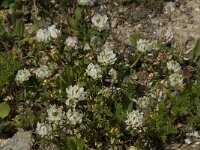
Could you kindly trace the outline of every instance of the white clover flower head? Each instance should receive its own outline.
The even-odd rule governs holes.
[[[78,112],[74,109],[69,109],[67,113],[66,114],[67,118],[67,122],[73,125],[75,125],[82,122],[83,114],[82,114]]]
[[[142,113],[137,110],[133,110],[133,111],[127,114],[127,118],[125,122],[127,126],[126,130],[127,129],[136,129],[142,127],[144,120],[144,118],[143,113]]]
[[[149,40],[143,39],[139,39],[137,42],[137,47],[138,51],[142,52],[140,53],[146,53],[144,52],[150,51],[155,48],[156,48],[157,41],[156,43],[156,41],[150,42]]]
[[[94,26],[98,28],[100,30],[104,30],[106,27],[108,23],[108,21],[107,23],[108,19],[107,15],[95,14],[92,18],[91,20]]]
[[[97,56],[97,58],[98,62],[104,65],[110,65],[114,64],[117,58],[116,59],[116,55],[117,54],[113,53],[113,51],[107,48],[106,48],[100,53],[101,54]]]
[[[71,47],[75,47],[78,42],[78,41],[77,37],[73,36],[70,36],[66,39],[65,44],[66,46]]]
[[[15,81],[18,83],[23,83],[25,81],[29,80],[29,78],[31,75],[29,71],[30,70],[24,69],[20,70],[19,69],[15,78]]]
[[[43,65],[41,66],[34,71],[34,73],[35,73],[37,78],[42,79],[44,79],[50,77],[52,73],[48,66],[47,65]]]
[[[58,36],[61,32],[58,28],[57,30],[55,25],[52,25],[48,27],[48,31],[49,31],[51,37],[53,38],[57,38]]]
[[[164,13],[166,13],[166,14],[174,12],[176,10],[176,6],[175,2],[167,2],[164,7]]]
[[[94,0],[78,0],[78,4],[80,5],[84,5],[82,6],[87,5],[93,5],[94,4]]]
[[[41,123],[37,122],[36,133],[42,137],[51,135],[52,133],[52,127],[50,125],[43,123]]]
[[[167,63],[167,69],[170,70],[174,71],[175,72],[179,72],[181,70],[181,66],[180,65],[177,61],[172,60],[168,62]]]
[[[72,86],[72,85],[67,88],[66,89],[67,96],[68,98],[65,103],[67,106],[71,106],[75,107],[78,102],[78,101],[86,99],[85,98],[85,96],[86,92],[84,92],[84,88],[81,87],[81,88],[77,85]]]
[[[51,34],[50,34],[48,29],[43,29],[41,28],[37,31],[36,36],[36,40],[39,42],[46,42],[50,40],[51,38]]]
[[[149,41],[145,39],[141,39],[137,41],[137,47],[138,51],[141,51],[139,52],[144,53],[148,51],[148,45]]]
[[[138,100],[134,99],[133,100],[135,103],[136,101],[137,106],[142,109],[148,108],[148,107],[150,103],[150,99],[146,96],[145,96],[138,98]]]
[[[177,73],[174,73],[169,76],[169,81],[171,86],[177,86],[178,84],[178,86],[183,84],[183,76],[182,75]]]
[[[93,79],[97,79],[102,77],[101,72],[101,67],[100,69],[99,65],[95,65],[91,63],[87,66],[86,72],[88,75],[89,76],[93,78]]]
[[[64,114],[62,110],[64,108],[61,107],[57,108],[55,104],[54,105],[50,105],[49,109],[47,109],[48,117],[47,119],[51,122],[53,122],[57,123],[63,119]]]

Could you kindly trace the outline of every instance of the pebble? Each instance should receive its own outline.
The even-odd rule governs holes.
[[[200,145],[200,142],[195,142],[195,145]]]
[[[184,140],[186,144],[190,145],[192,142],[193,141],[189,138],[187,138]]]
[[[117,18],[114,18],[111,23],[111,27],[113,28],[116,27],[116,26],[118,22]]]

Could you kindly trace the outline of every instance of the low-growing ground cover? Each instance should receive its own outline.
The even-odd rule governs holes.
[[[196,40],[196,46],[187,53],[182,47],[173,47],[173,32],[170,27],[147,33],[136,30],[129,35],[128,41],[122,42],[120,37],[116,37],[116,30],[121,30],[115,25],[125,22],[145,20],[150,15],[159,15],[165,12],[170,20],[175,8],[174,2],[166,2],[162,0],[146,0],[142,1],[132,0],[116,1],[74,0],[47,0],[41,1],[17,0],[13,1],[5,0],[0,5],[0,87],[0,138],[11,138],[18,130],[31,131],[34,141],[31,149],[55,149],[72,150],[95,149],[164,149],[166,145],[172,142],[183,142],[187,135],[189,128],[197,134],[199,129],[200,109],[199,75],[200,69],[199,62],[200,40]],[[118,5],[125,9],[129,6],[137,8],[132,12],[121,10],[116,14],[126,14],[127,17],[121,17],[117,23],[110,13]]]

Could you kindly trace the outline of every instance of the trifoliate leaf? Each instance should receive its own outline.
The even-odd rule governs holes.
[[[22,38],[23,37],[25,26],[24,28],[25,24],[24,26],[24,21],[21,19],[17,20],[16,23],[15,30],[14,31],[19,38]]]
[[[8,116],[10,111],[10,108],[8,104],[6,103],[0,103],[0,116],[2,119]]]
[[[75,20],[77,21],[81,20],[82,14],[83,9],[79,7],[77,7],[75,11]]]

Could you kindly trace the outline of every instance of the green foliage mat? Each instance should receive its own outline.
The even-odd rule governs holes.
[[[21,68],[22,64],[18,61],[16,60],[12,57],[7,55],[7,54],[0,52],[0,87],[1,87],[6,84],[10,84],[9,83],[17,70]]]

